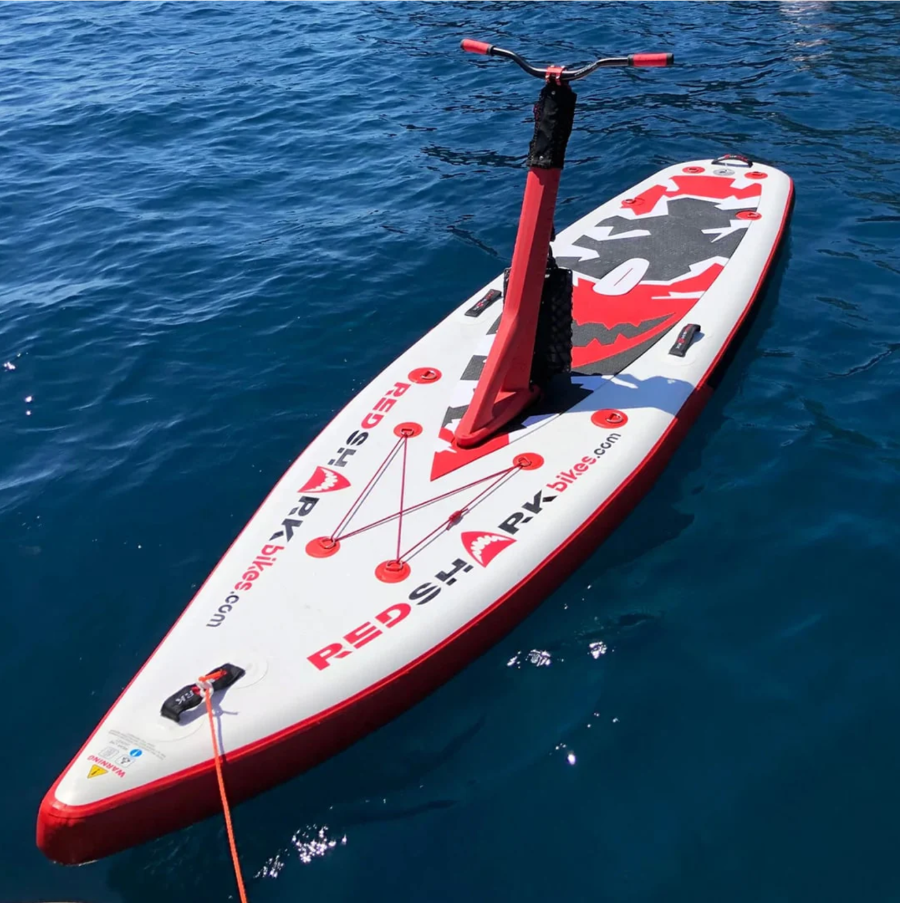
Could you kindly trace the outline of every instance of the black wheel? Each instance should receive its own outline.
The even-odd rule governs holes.
[[[546,272],[539,314],[531,376],[531,381],[540,386],[545,385],[552,376],[571,372],[572,324],[572,271],[558,267],[551,258]]]

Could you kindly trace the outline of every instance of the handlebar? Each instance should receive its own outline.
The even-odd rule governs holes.
[[[544,79],[549,78],[568,82],[585,77],[599,68],[616,67],[666,67],[674,64],[674,53],[639,53],[621,57],[602,58],[578,69],[568,70],[564,67],[550,67],[543,69],[535,67],[515,52],[503,49],[487,43],[465,38],[461,43],[462,51],[500,57],[512,60],[531,76]]]

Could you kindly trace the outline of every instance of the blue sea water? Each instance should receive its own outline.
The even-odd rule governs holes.
[[[0,751],[0,901],[225,901],[236,897],[220,818],[78,870],[49,864],[33,845],[38,801],[293,458],[357,389],[510,259],[536,84],[510,64],[461,54],[458,39],[476,36],[554,63],[632,51],[675,50],[677,69],[600,72],[582,84],[557,221],[563,225],[667,163],[736,149],[783,167],[797,183],[794,220],[760,312],[718,392],[656,487],[594,557],[508,638],[415,709],[321,767],[236,809],[235,819],[251,900],[784,901],[898,901],[896,813],[900,807],[900,513],[900,55],[900,6],[880,3],[443,3],[425,4],[0,4],[0,671],[3,723]]]

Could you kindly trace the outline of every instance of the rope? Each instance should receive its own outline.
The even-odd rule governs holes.
[[[400,562],[402,530],[406,480],[407,460],[408,438],[404,436],[403,441],[403,448],[400,493],[400,504],[398,518],[398,526],[396,560]]]
[[[450,490],[419,503],[407,507],[403,512],[407,515],[479,484],[500,476],[504,476],[520,468],[513,466],[478,479],[457,488]],[[339,539],[343,541],[395,519],[399,516],[399,512],[381,518],[371,523],[341,535]]]
[[[493,483],[483,490],[459,510],[453,513],[445,520],[423,538],[397,558],[401,561],[407,559],[416,551],[442,530],[448,527],[471,509],[477,502],[501,483],[512,473],[520,469],[518,465],[514,465],[502,473]]]
[[[403,561],[443,529],[456,521],[486,495],[502,483],[507,476],[521,469],[521,464],[514,464],[509,467],[433,497],[406,508],[405,499],[407,464],[408,436],[402,434],[333,531],[330,537],[332,541],[343,541],[393,520],[397,519],[396,561]],[[490,480],[494,481],[459,510],[454,513],[403,554],[402,551],[403,516]],[[384,475],[402,447],[402,462],[399,511],[353,530],[349,530],[351,521],[356,517],[374,486]]]
[[[396,454],[401,444],[406,441],[402,436],[392,448],[386,457],[347,512],[333,532],[330,538],[334,540],[344,538],[339,535],[341,529],[347,526],[361,507],[367,495],[377,481],[384,473]]]
[[[229,804],[226,791],[222,767],[222,757],[215,728],[215,722],[212,705],[212,691],[211,682],[225,672],[215,672],[198,678],[198,683],[204,694],[214,754],[214,760],[219,790],[235,876],[241,903],[248,903],[234,834]]]

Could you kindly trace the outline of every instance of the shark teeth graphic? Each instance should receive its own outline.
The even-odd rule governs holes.
[[[475,531],[461,533],[461,540],[465,549],[472,558],[484,568],[501,552],[516,541],[514,539],[489,532]]]
[[[715,242],[741,229],[745,229],[749,227],[751,221],[745,220],[732,219],[729,226],[725,227],[705,229],[701,230],[704,234],[716,235],[711,241]]]
[[[339,490],[350,486],[350,482],[342,475],[331,469],[321,466],[317,466],[313,474],[302,488],[297,491],[304,493],[324,493]]]

